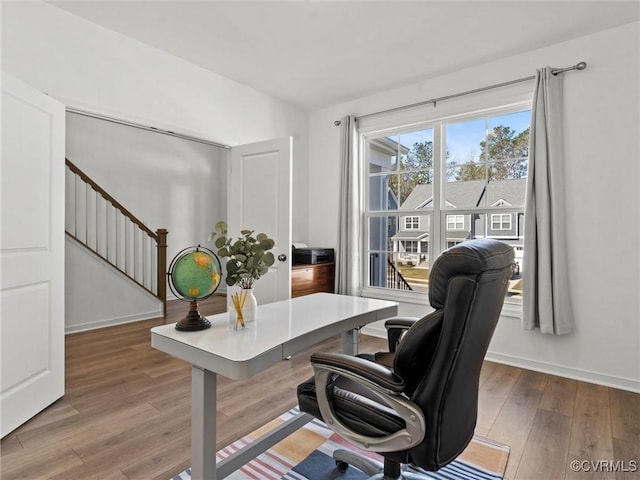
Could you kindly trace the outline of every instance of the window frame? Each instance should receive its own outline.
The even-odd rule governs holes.
[[[532,101],[525,95],[519,97],[528,99],[475,110],[471,109],[464,113],[455,113],[421,121],[404,121],[396,115],[391,115],[387,122],[376,122],[372,125],[360,129],[359,136],[360,154],[364,183],[362,222],[362,245],[365,260],[372,253],[379,252],[369,249],[369,220],[375,217],[396,217],[398,222],[410,212],[399,209],[395,210],[375,211],[369,209],[369,183],[368,142],[372,139],[433,128],[433,191],[431,207],[421,210],[420,215],[430,215],[429,228],[428,257],[434,259],[447,248],[447,215],[458,215],[481,214],[485,215],[485,233],[490,225],[490,215],[492,211],[501,214],[523,214],[524,207],[501,206],[466,209],[459,209],[447,204],[442,195],[446,179],[446,147],[443,141],[447,124],[463,122],[474,119],[507,115],[532,109]],[[374,298],[388,299],[407,303],[428,304],[428,296],[423,293],[407,291],[369,285],[369,262],[364,260],[362,271],[362,295]],[[510,316],[518,317],[521,313],[521,299],[510,303],[507,298],[504,311]],[[407,118],[416,118],[414,113]],[[511,224],[513,228],[513,218]]]
[[[453,214],[450,213],[445,215],[446,217],[446,230],[448,231],[463,230],[465,222],[465,215]],[[450,216],[455,219],[451,222],[449,220]],[[450,223],[454,226],[450,228]],[[458,228],[459,223],[462,225]],[[459,222],[458,219],[462,219]]]
[[[418,253],[418,241],[414,240],[400,240],[404,248],[404,253],[409,254],[414,254]]]
[[[511,231],[513,227],[512,226],[513,222],[512,221],[512,214],[506,213],[491,213],[490,224],[492,231]],[[505,223],[504,220],[505,216],[508,220],[508,227],[504,227]],[[497,222],[494,221],[494,217],[500,217],[500,220]],[[494,228],[495,223],[499,223],[499,228]]]
[[[407,231],[416,230],[420,230],[420,216],[416,215],[406,215],[408,216],[404,216],[404,230]],[[411,225],[408,224],[410,223]]]

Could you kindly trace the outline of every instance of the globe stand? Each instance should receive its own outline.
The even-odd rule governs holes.
[[[176,327],[175,325],[176,330],[185,331],[197,331],[206,329],[211,327],[211,323],[205,317],[201,316],[198,310],[197,300],[192,300],[190,303],[190,309],[186,317],[177,322]]]

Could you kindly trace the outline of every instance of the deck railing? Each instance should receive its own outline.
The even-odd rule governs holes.
[[[395,264],[389,259],[387,259],[387,288],[392,288],[402,290],[414,290],[411,286],[406,280],[402,274],[397,268]]]

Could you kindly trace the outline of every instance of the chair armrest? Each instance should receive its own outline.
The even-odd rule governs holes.
[[[404,332],[410,328],[415,323],[420,319],[416,317],[392,317],[385,322],[385,327],[387,330],[389,352],[395,352]]]
[[[385,321],[385,326],[387,329],[394,328],[400,328],[407,329],[411,327],[415,322],[419,320],[419,317],[401,317],[392,317]]]
[[[404,392],[405,384],[403,380],[395,373],[380,365],[362,358],[336,353],[328,353],[313,353],[310,359],[313,366],[321,365],[332,371],[343,374],[348,372],[359,378],[373,383],[377,385],[381,388],[390,392],[400,394]]]
[[[389,452],[407,449],[419,444],[425,437],[425,420],[421,409],[407,398],[403,393],[404,383],[402,379],[382,366],[368,360],[341,354],[323,353],[312,354],[311,360],[314,370],[316,396],[320,412],[325,423],[329,428],[360,448],[368,451],[381,452]],[[333,389],[328,387],[336,375],[344,377],[375,394],[381,409],[391,410],[406,423],[404,428],[390,435],[371,437],[352,430],[341,422],[335,414],[332,405]],[[371,407],[375,408],[375,401]]]

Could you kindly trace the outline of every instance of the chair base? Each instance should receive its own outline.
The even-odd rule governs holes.
[[[337,469],[343,472],[351,465],[359,469],[370,476],[370,480],[424,480],[429,478],[415,469],[412,472],[408,466],[401,470],[400,464],[386,460],[384,464],[370,458],[362,456],[352,451],[344,449],[338,449],[333,452],[333,459],[336,461]]]

